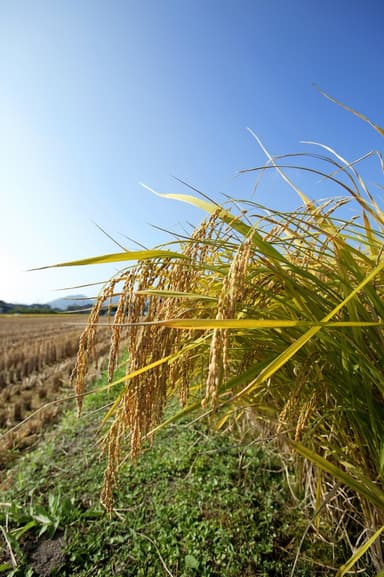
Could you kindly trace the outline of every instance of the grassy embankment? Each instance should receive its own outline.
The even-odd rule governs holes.
[[[77,419],[74,409],[67,412],[61,422],[43,437],[35,449],[23,456],[3,480],[0,516],[2,553],[0,557],[0,574],[30,577],[54,575],[80,577],[138,576],[155,577],[165,575],[177,577],[212,576],[238,577],[259,575],[287,577],[291,573],[301,538],[307,525],[303,515],[303,504],[295,501],[286,483],[286,473],[278,456],[270,450],[246,439],[240,440],[228,434],[207,432],[205,424],[180,422],[159,433],[153,448],[146,446],[136,467],[130,460],[122,466],[111,518],[100,505],[98,500],[106,461],[98,458],[96,447],[99,409],[111,400],[106,390],[86,399],[83,418]],[[341,547],[312,545],[310,532],[302,546],[294,576],[330,575],[330,566],[341,561]],[[324,565],[312,562],[311,557],[322,558]]]

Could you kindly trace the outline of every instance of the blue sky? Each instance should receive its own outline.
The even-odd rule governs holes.
[[[136,247],[126,236],[152,247],[170,238],[149,225],[153,224],[180,232],[187,222],[197,223],[205,216],[196,209],[156,197],[139,185],[141,181],[162,192],[187,192],[172,176],[179,176],[219,201],[223,194],[245,199],[252,194],[254,176],[237,177],[237,170],[262,164],[266,158],[245,127],[253,128],[273,154],[310,149],[299,142],[310,139],[330,145],[351,160],[374,148],[382,148],[381,138],[367,125],[322,97],[311,85],[315,82],[330,94],[383,125],[383,85],[382,72],[384,4],[379,0],[322,0],[104,0],[0,0],[0,217],[1,299],[16,302],[45,302],[62,295],[56,289],[104,280],[117,270],[117,265],[29,272],[25,269],[119,250],[95,225],[95,221],[129,249]],[[256,193],[256,200],[280,208],[295,207],[299,202],[275,177]],[[315,182],[307,193],[314,198],[328,195],[325,186]],[[369,179],[380,181],[380,175],[371,160],[367,165]],[[91,294],[95,289],[69,291]]]

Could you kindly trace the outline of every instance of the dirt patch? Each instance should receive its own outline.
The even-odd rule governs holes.
[[[50,577],[53,571],[61,566],[65,561],[65,540],[63,535],[58,535],[57,537],[50,539],[49,538],[41,539],[34,544],[30,543],[27,548],[28,561],[28,565],[33,569],[37,576],[42,577]]]

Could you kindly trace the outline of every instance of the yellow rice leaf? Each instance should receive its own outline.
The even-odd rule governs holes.
[[[183,194],[159,193],[143,183],[141,183],[143,187],[160,197],[176,200],[192,205],[210,214],[218,212],[219,217],[233,228],[245,236],[251,231],[251,227],[247,225],[237,217],[228,211],[216,204],[191,195]]]
[[[232,413],[230,411],[226,413],[225,413],[223,417],[216,423],[216,428],[219,430],[223,427],[228,420],[232,417]]]
[[[253,330],[269,328],[306,327],[328,328],[359,327],[384,326],[382,321],[363,322],[361,321],[310,321],[288,320],[252,319],[226,319],[222,320],[212,319],[172,319],[174,320],[159,321],[158,324],[180,329],[194,329],[198,330],[219,329],[244,329]]]
[[[282,262],[287,262],[287,259],[270,243],[264,240],[261,234],[253,228],[245,223],[238,217],[234,215],[229,211],[215,204],[191,195],[181,194],[159,193],[146,185],[141,183],[145,188],[160,197],[173,199],[187,203],[203,210],[209,214],[218,213],[218,217],[235,231],[246,237],[252,233],[252,241],[264,254],[267,258],[271,258],[275,263]]]
[[[371,121],[364,115],[358,112],[352,108],[344,104],[333,97],[332,97],[322,90],[316,85],[315,86],[317,89],[323,96],[346,110],[350,112],[362,120],[366,122],[373,128],[382,136],[384,136],[384,129],[383,129]]]
[[[211,214],[216,211],[219,207],[213,203],[196,197],[192,195],[180,194],[160,193],[153,189],[147,185],[141,182],[140,184],[146,189],[154,194],[159,197],[172,199],[181,201],[190,204],[207,212]]]
[[[89,258],[50,265],[33,269],[31,270],[41,270],[50,268],[89,265],[110,263],[117,262],[155,259],[156,258],[186,258],[185,256],[177,252],[158,249],[151,249],[153,250],[132,251],[128,251],[103,255]]]
[[[163,290],[150,289],[146,290],[139,290],[134,294],[142,295],[166,297],[186,298],[191,299],[202,300],[206,300],[217,301],[217,298],[205,295],[194,293],[181,292],[177,291]]]
[[[370,250],[373,257],[377,257],[378,251],[379,253],[378,246],[377,241],[376,241],[372,227],[368,217],[365,211],[363,211],[363,217],[365,229],[365,232],[367,236],[367,239],[369,242],[368,246]]]

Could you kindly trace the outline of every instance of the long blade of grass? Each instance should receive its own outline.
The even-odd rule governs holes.
[[[196,197],[192,195],[181,194],[161,193],[158,192],[146,185],[141,183],[143,187],[160,197],[170,199],[177,200],[189,204],[206,212],[211,215],[217,212],[222,220],[244,236],[247,236],[252,229],[249,225],[247,225],[237,217],[224,208],[218,206],[213,203]]]
[[[336,104],[342,108],[353,114],[362,120],[367,123],[373,128],[382,136],[384,136],[384,129],[383,129],[373,122],[367,117],[361,113],[339,101],[333,97],[332,97],[322,90],[318,85],[314,84],[315,88],[326,98],[332,102]]]
[[[295,450],[302,456],[316,464],[319,468],[333,476],[357,493],[364,496],[369,501],[381,509],[384,508],[384,492],[379,489],[374,483],[367,478],[362,481],[357,479],[316,453],[299,442],[291,440],[290,443]]]
[[[223,320],[211,319],[176,319],[172,320],[160,321],[157,324],[180,329],[194,329],[198,330],[215,329],[244,329],[253,330],[269,328],[306,327],[332,328],[353,327],[371,327],[375,326],[379,327],[384,325],[383,321],[324,321],[275,320],[263,319],[227,319]]]
[[[190,293],[177,291],[165,290],[148,289],[146,290],[140,290],[136,291],[135,295],[158,296],[162,297],[179,298],[184,298],[189,299],[217,301],[217,298],[206,295],[194,293]]]
[[[248,130],[258,143],[261,148],[266,155],[270,163],[277,171],[283,179],[284,181],[288,183],[291,188],[296,192],[303,202],[307,208],[312,209],[314,208],[312,201],[305,195],[281,169],[277,164],[272,156],[265,147],[259,138],[256,134],[252,129],[248,128]]]
[[[98,256],[74,261],[70,261],[31,269],[33,271],[51,268],[77,266],[100,264],[129,261],[138,261],[149,260],[159,258],[177,258],[186,259],[186,256],[177,252],[158,249],[151,249],[153,250],[133,251],[127,251],[119,253],[115,253]]]
[[[262,235],[257,232],[255,228],[246,224],[240,219],[224,208],[218,209],[216,205],[212,203],[195,197],[191,195],[179,194],[167,194],[159,193],[147,186],[141,183],[144,187],[158,196],[165,198],[169,198],[187,203],[199,208],[212,215],[217,212],[219,218],[234,230],[245,237],[252,235],[252,241],[266,257],[271,259],[271,263],[283,262],[288,263],[283,254],[276,249],[271,243],[267,242],[263,239]]]
[[[335,577],[343,577],[369,549],[382,533],[384,530],[384,526],[380,527],[364,544],[359,547],[345,564],[340,567]]]

